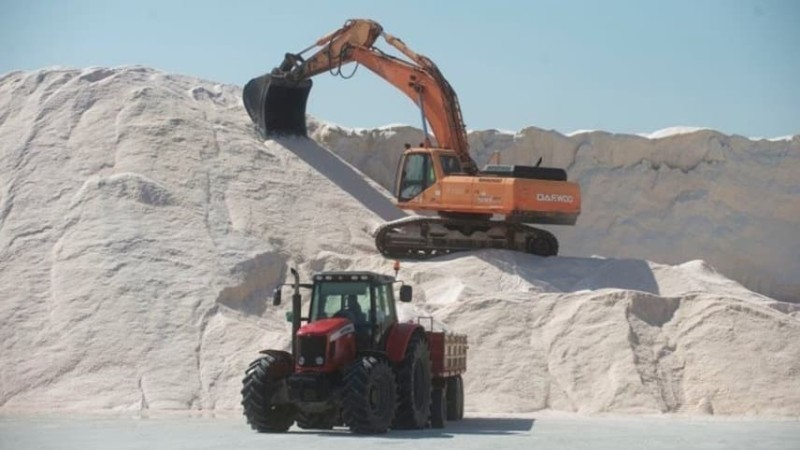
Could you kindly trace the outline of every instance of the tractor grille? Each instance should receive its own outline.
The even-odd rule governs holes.
[[[299,354],[303,359],[303,363],[299,365],[305,367],[315,367],[323,365],[325,361],[327,337],[325,336],[301,336],[299,339]],[[317,363],[317,358],[322,358],[322,364]]]

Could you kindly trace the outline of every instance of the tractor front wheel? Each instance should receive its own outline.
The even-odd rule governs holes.
[[[387,361],[371,356],[366,356],[358,359],[346,369],[344,376],[344,388],[342,406],[342,419],[352,432],[362,434],[372,434],[385,433],[392,423],[397,405],[395,376]]]
[[[242,404],[247,421],[253,429],[262,432],[285,432],[294,422],[296,410],[294,404],[288,403],[287,394],[286,378],[292,371],[292,357],[284,352],[275,352],[255,360],[247,369],[243,380],[242,397]]]

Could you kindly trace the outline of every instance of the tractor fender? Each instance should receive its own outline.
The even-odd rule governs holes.
[[[400,363],[404,358],[408,344],[412,336],[416,333],[421,333],[424,339],[425,331],[421,325],[414,323],[399,323],[392,326],[387,340],[386,349],[386,353],[390,362],[394,364]]]
[[[291,354],[285,351],[270,349],[258,351],[263,354],[273,358],[272,364],[276,375],[282,377],[290,375],[294,370],[294,360]]]

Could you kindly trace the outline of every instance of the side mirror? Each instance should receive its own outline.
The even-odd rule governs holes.
[[[399,293],[401,303],[402,302],[411,302],[412,298],[412,287],[408,285],[401,285]]]
[[[273,299],[273,306],[279,306],[281,303],[281,288],[280,286],[275,289]]]
[[[285,316],[286,321],[289,322],[293,322],[294,317],[293,312],[293,311],[289,310],[291,311],[286,311]]]

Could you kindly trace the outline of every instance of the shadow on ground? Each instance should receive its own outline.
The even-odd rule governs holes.
[[[275,139],[279,144],[293,153],[324,176],[385,221],[392,221],[406,216],[390,199],[365,180],[364,175],[334,154],[311,139],[299,137],[283,137]]]
[[[350,433],[345,427],[329,431],[299,430],[299,432],[327,436],[352,437],[362,436],[372,438],[399,439],[420,439],[443,438],[452,438],[457,435],[479,435],[496,436],[526,434],[531,431],[536,419],[514,418],[489,418],[471,417],[455,422],[447,422],[445,428],[439,429],[430,428],[419,430],[392,430],[382,435],[358,435]]]
[[[453,253],[428,260],[433,263],[457,263],[459,259],[467,257],[475,258],[505,274],[514,275],[546,292],[567,293],[586,290],[617,289],[638,291],[661,296],[660,288],[652,269],[647,261],[635,259],[567,257],[543,257],[506,250],[487,249],[475,251]]]

